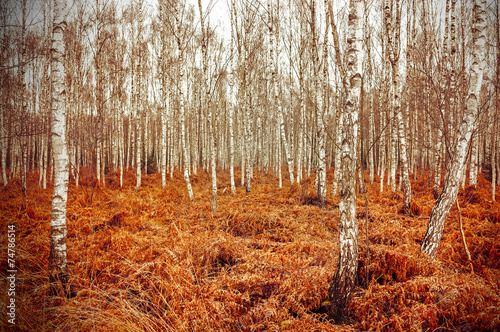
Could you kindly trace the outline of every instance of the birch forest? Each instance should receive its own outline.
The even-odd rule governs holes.
[[[0,2],[0,192],[1,330],[15,331],[500,331],[500,201],[496,192],[500,177],[500,0],[9,0]]]

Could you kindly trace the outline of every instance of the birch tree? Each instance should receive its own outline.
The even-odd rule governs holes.
[[[497,169],[497,161],[496,163],[497,155],[497,139],[496,135],[499,112],[500,102],[500,36],[500,7],[499,2],[497,2],[496,15],[496,43],[497,47],[496,70],[496,83],[495,89],[496,99],[492,132],[491,144],[492,154],[491,158],[492,176],[492,182],[491,186],[492,194],[492,200],[495,201],[496,197],[496,186],[497,184],[496,179],[498,170]]]
[[[409,178],[409,172],[406,137],[406,129],[401,110],[400,79],[399,71],[400,15],[399,0],[396,0],[395,11],[396,9],[396,22],[393,24],[392,15],[392,0],[384,0],[384,21],[387,32],[387,41],[388,55],[392,71],[392,77],[393,99],[391,104],[394,108],[395,119],[396,123],[394,128],[397,132],[399,140],[401,164],[402,168],[401,175],[401,181],[403,192],[403,210],[406,215],[411,214],[411,186]],[[393,163],[396,163],[395,154],[393,156]]]
[[[316,28],[316,0],[312,0],[310,5],[311,11],[311,23],[310,21],[312,42],[311,52],[313,71],[314,76],[313,81],[312,101],[313,101],[315,110],[314,114],[316,122],[316,128],[315,137],[316,141],[318,165],[316,175],[318,206],[323,207],[326,203],[326,169],[325,146],[325,128],[323,120],[324,107],[325,103],[323,90],[324,88],[324,77],[321,72],[321,64],[319,59],[318,40]],[[325,62],[323,65],[327,65]]]
[[[28,137],[27,127],[28,123],[27,104],[26,77],[25,78],[26,66],[25,62],[27,61],[26,57],[27,47],[26,39],[27,35],[26,30],[26,20],[27,0],[22,0],[22,11],[21,34],[21,38],[19,56],[19,79],[21,86],[20,96],[21,100],[20,117],[20,133],[19,140],[21,152],[21,173],[22,195],[23,199],[22,203],[24,206],[27,193],[27,174],[28,152]]]
[[[63,37],[66,26],[66,0],[54,0],[54,10],[51,54],[52,58],[51,68],[52,84],[52,144],[54,160],[54,191],[52,199],[51,222],[50,248],[49,257],[49,278],[51,282],[60,282],[63,286],[67,284],[69,276],[67,264],[67,256],[66,237],[67,233],[66,222],[66,210],[69,175],[69,160],[66,143],[66,138],[65,71],[63,63],[63,59],[65,55],[65,46]]]
[[[341,169],[339,183],[339,212],[340,216],[339,225],[339,256],[336,270],[329,291],[330,303],[329,315],[338,322],[343,322],[349,311],[349,306],[356,280],[358,264],[358,222],[356,216],[356,170],[358,158],[358,123],[362,80],[363,50],[365,0],[351,0],[350,5],[347,42],[347,60],[345,85],[346,95],[342,132],[341,159]]]
[[[168,100],[169,92],[167,78],[167,53],[168,45],[166,24],[167,26],[167,9],[165,8],[166,4],[164,1],[160,1],[159,5],[160,23],[160,41],[161,47],[159,59],[160,76],[161,92],[161,101],[162,109],[160,110],[161,134],[161,145],[160,143],[161,151],[161,161],[160,170],[162,182],[162,188],[166,188],[166,178],[167,156],[167,120],[169,113],[169,98]]]
[[[274,54],[274,44],[278,45],[275,39],[273,8],[270,0],[269,0],[267,5],[268,9],[269,49],[269,56],[271,76],[271,81],[273,93],[272,93],[274,100],[274,106],[276,108],[278,119],[279,132],[284,146],[289,173],[290,184],[294,184],[294,168],[293,159],[289,143],[288,142],[285,131],[285,126],[281,102],[279,95],[279,89],[278,85],[276,60]]]
[[[486,0],[474,0],[472,62],[470,69],[470,84],[468,90],[463,117],[457,135],[457,139],[445,178],[444,182],[444,186],[432,210],[425,234],[422,241],[421,250],[433,258],[436,256],[438,247],[443,233],[444,225],[450,210],[457,197],[461,179],[464,174],[466,162],[467,150],[473,132],[475,128],[476,116],[478,109],[480,93],[483,77],[486,37]]]
[[[216,212],[217,190],[216,154],[214,124],[211,106],[210,87],[208,67],[208,57],[207,52],[208,38],[205,26],[204,18],[201,0],[198,0],[198,5],[200,16],[202,39],[201,43],[202,51],[202,61],[203,81],[201,87],[201,98],[203,107],[207,109],[208,114],[207,119],[207,124],[209,133],[209,146],[210,162],[212,181],[212,187],[211,208],[212,212]]]
[[[229,8],[230,13],[231,17],[231,56],[231,68],[229,76],[229,92],[230,96],[229,101],[229,156],[230,178],[231,194],[234,195],[236,194],[236,190],[234,174],[234,155],[235,151],[234,142],[234,112],[236,104],[236,81],[238,76],[237,73],[237,64],[236,57],[237,55],[235,43],[235,36],[237,27],[235,22],[236,18],[235,16],[236,14],[234,0],[231,0],[231,8]]]
[[[187,91],[187,79],[185,73],[185,51],[186,43],[184,34],[182,32],[182,20],[183,10],[180,1],[176,6],[175,12],[176,32],[177,46],[178,70],[179,75],[178,86],[179,107],[180,117],[181,145],[183,157],[183,173],[188,192],[189,198],[192,202],[194,200],[194,196],[189,176],[189,169],[190,165],[186,141],[185,111],[185,107]]]

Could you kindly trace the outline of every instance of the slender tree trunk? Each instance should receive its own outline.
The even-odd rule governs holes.
[[[393,99],[391,104],[394,108],[395,121],[394,130],[394,140],[391,168],[391,187],[394,191],[395,183],[396,153],[396,135],[399,140],[401,167],[402,165],[400,183],[403,190],[403,210],[406,215],[411,214],[411,186],[409,178],[409,172],[405,126],[401,112],[399,62],[399,44],[400,35],[399,31],[400,27],[400,15],[399,0],[396,0],[396,19],[393,27],[392,12],[392,7],[391,0],[385,0],[384,5],[384,22],[386,27],[388,39],[387,38],[388,55],[392,71],[392,79]]]
[[[249,82],[244,71],[242,83],[244,91],[243,97],[244,101],[244,127],[245,149],[245,162],[246,170],[245,189],[247,193],[251,193],[251,182],[253,170],[252,148],[253,138],[251,127],[251,118]],[[244,45],[243,49],[244,57],[244,63],[245,65],[249,63],[248,58],[248,45]]]
[[[201,0],[198,0],[198,4],[202,33],[202,53],[203,75],[203,79],[201,95],[203,107],[207,109],[208,115],[207,117],[208,123],[207,123],[209,139],[210,167],[211,165],[212,185],[211,211],[215,213],[216,212],[217,192],[217,182],[216,159],[216,145],[213,116],[211,107],[210,96],[209,75],[208,71],[207,40],[207,35],[205,31],[204,19]]]
[[[302,8],[301,7],[300,14],[300,34],[299,57],[299,99],[299,124],[298,131],[297,164],[297,182],[300,183],[302,179],[303,167],[303,152],[304,146],[303,142],[304,128],[305,106],[306,104],[304,98],[305,98],[304,79],[304,62],[305,42],[303,34],[304,26],[303,22],[304,20]]]
[[[498,119],[499,114],[498,110],[500,106],[500,41],[500,7],[499,2],[497,2],[496,29],[497,55],[496,72],[497,84],[495,88],[496,98],[495,110],[494,112],[492,134],[492,155],[491,159],[492,175],[492,198],[494,202],[496,198],[496,193],[497,161],[496,163],[497,155],[497,140],[496,135]]]
[[[369,114],[368,135],[368,147],[369,151],[368,152],[369,174],[369,178],[370,184],[373,184],[374,180],[375,170],[375,165],[374,140],[373,138],[375,126],[374,127],[373,104],[373,100],[374,96],[369,96],[370,100]],[[368,48],[370,47],[369,45]]]
[[[0,110],[0,121],[1,119],[0,128],[0,133],[1,153],[2,155],[1,160],[2,172],[2,176],[3,186],[7,186],[8,182],[7,173],[6,168],[7,170],[7,135],[5,129],[5,124],[3,108],[1,112]]]
[[[274,22],[273,9],[270,0],[268,0],[268,12],[269,20],[268,24],[269,30],[269,56],[271,75],[271,82],[273,91],[274,105],[277,111],[279,131],[284,148],[288,167],[290,184],[294,184],[294,171],[293,158],[288,141],[286,135],[285,131],[285,127],[282,108],[281,101],[279,97],[279,90],[277,77],[277,69],[276,62],[274,54],[275,36],[274,29]]]
[[[234,17],[235,13],[231,9],[231,71],[229,79],[230,92],[229,105],[229,158],[230,178],[231,194],[234,195],[236,194],[236,190],[234,170],[234,156],[235,152],[234,139],[234,111],[236,106],[237,96],[236,86],[237,74],[236,49],[235,40],[234,36],[236,27],[234,21]],[[234,7],[234,1],[231,2],[232,7]]]
[[[186,91],[185,93],[187,83],[185,82],[184,73],[184,60],[182,55],[182,51],[179,46],[179,73],[179,88],[180,120],[181,142],[182,153],[183,155],[183,170],[184,178],[187,187],[189,198],[192,202],[194,200],[194,196],[189,176],[189,166],[190,168],[188,152],[186,142],[185,115],[185,99]]]
[[[23,207],[26,202],[27,188],[27,175],[28,153],[28,125],[27,102],[27,95],[25,77],[26,67],[24,63],[26,59],[26,51],[27,47],[26,42],[26,10],[27,0],[22,0],[22,17],[21,40],[20,64],[19,71],[21,86],[20,96],[21,100],[21,134],[19,138],[21,153],[21,183],[22,187]]]
[[[167,156],[167,114],[168,100],[165,100],[165,94],[164,97],[163,109],[159,112],[161,112],[161,142],[160,146],[161,150],[160,154],[161,156],[161,170],[162,188],[166,188],[166,178]]]
[[[341,176],[339,180],[339,211],[340,215],[339,226],[340,247],[337,267],[329,290],[330,304],[329,315],[339,323],[343,322],[348,314],[350,302],[356,279],[358,264],[358,224],[356,216],[356,166],[358,159],[357,147],[358,143],[358,123],[362,77],[364,21],[365,4],[364,0],[350,0],[350,6],[347,45],[348,52],[345,84],[346,88],[346,97],[344,117],[344,125],[342,131],[342,141]]]
[[[52,201],[50,246],[49,259],[49,271],[50,281],[60,283],[64,286],[67,284],[69,276],[67,264],[67,256],[66,237],[67,233],[66,224],[66,209],[68,188],[69,172],[69,160],[66,143],[65,72],[63,61],[65,54],[65,45],[63,37],[66,26],[65,18],[66,16],[66,4],[64,0],[54,0],[54,9],[52,43],[51,51],[52,55],[52,65],[51,63],[52,78],[52,146],[54,158],[54,191]]]
[[[441,128],[438,128],[436,134],[436,146],[434,162],[434,175],[433,194],[435,199],[439,198],[441,175],[441,166],[442,162],[441,157],[442,151],[442,132]]]
[[[474,188],[477,184],[478,169],[479,137],[478,133],[476,133],[472,135],[471,142],[470,159],[469,180],[469,186],[474,186]]]
[[[450,161],[450,165],[445,177],[444,187],[432,210],[426,232],[422,241],[421,250],[433,258],[435,257],[442,235],[445,223],[451,207],[454,203],[457,197],[460,181],[464,173],[468,146],[475,127],[475,121],[478,108],[481,86],[483,77],[484,59],[484,51],[486,40],[486,0],[474,0],[473,36],[473,54],[472,64],[470,70],[470,84],[463,117],[457,135],[457,143]]]
[[[311,21],[312,43],[311,52],[314,76],[313,91],[313,101],[315,109],[316,130],[315,132],[317,160],[316,178],[317,190],[318,206],[324,207],[326,203],[326,184],[324,175],[326,174],[325,143],[325,132],[323,120],[323,107],[324,97],[322,93],[324,85],[323,82],[324,78],[320,70],[321,65],[319,60],[318,43],[318,39],[316,31],[316,0],[312,0],[311,5]]]
[[[136,124],[136,135],[135,146],[136,150],[135,154],[136,160],[136,184],[135,191],[138,191],[141,185],[142,169],[142,163],[141,159],[142,155],[141,151],[142,149],[142,120],[141,112],[142,105],[141,107],[139,101],[135,106],[140,109],[136,110],[137,113],[135,118]]]

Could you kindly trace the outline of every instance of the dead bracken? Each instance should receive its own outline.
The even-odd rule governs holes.
[[[115,180],[105,187],[96,186],[91,200],[92,181],[77,187],[70,181],[68,208],[68,263],[74,294],[70,298],[49,296],[48,267],[51,190],[37,189],[36,175],[31,174],[26,207],[20,211],[21,185],[13,181],[0,192],[3,232],[9,222],[16,222],[19,272],[17,303],[18,331],[358,331],[494,331],[500,329],[500,204],[491,200],[490,184],[480,175],[477,190],[467,189],[459,194],[464,231],[472,258],[474,273],[470,272],[458,225],[458,210],[452,207],[435,261],[418,251],[434,201],[428,173],[420,174],[414,184],[413,217],[401,214],[402,200],[388,190],[379,194],[379,183],[368,184],[370,259],[366,258],[364,197],[358,197],[360,249],[358,283],[352,302],[351,315],[347,325],[336,325],[326,317],[324,307],[338,255],[338,197],[328,196],[326,209],[321,209],[309,203],[308,198],[314,190],[314,175],[306,179],[302,186],[285,184],[280,190],[274,177],[254,172],[253,191],[246,195],[244,187],[238,187],[235,197],[227,190],[219,193],[217,214],[210,211],[210,178],[202,172],[191,177],[196,200],[190,202],[186,192],[178,189],[183,187],[183,176],[176,171],[163,190],[159,174],[144,175],[140,189],[135,193],[133,172],[127,172],[121,189]],[[220,187],[229,187],[229,172],[219,171]],[[6,259],[2,258],[1,278],[5,281]],[[332,174],[329,170],[327,180],[331,184]],[[119,175],[107,174],[109,180]],[[7,240],[2,236],[2,247]],[[367,272],[369,284],[365,284]]]

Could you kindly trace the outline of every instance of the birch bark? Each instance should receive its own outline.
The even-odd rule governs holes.
[[[161,79],[161,103],[162,107],[160,110],[161,124],[161,141],[160,146],[161,164],[160,169],[161,174],[162,188],[166,188],[166,178],[167,156],[167,122],[169,102],[168,97],[167,67],[166,63],[167,59],[167,32],[165,27],[166,23],[165,3],[160,3],[159,7],[162,24],[160,42],[161,40],[161,51],[159,59],[159,64]]]
[[[391,0],[384,0],[384,22],[386,26],[388,39],[387,43],[389,60],[391,64],[392,74],[393,102],[394,112],[396,124],[394,128],[397,132],[399,140],[401,165],[402,166],[401,175],[401,183],[403,191],[403,210],[406,215],[411,214],[411,184],[409,178],[409,172],[405,126],[401,110],[400,89],[399,62],[399,55],[400,21],[399,14],[400,16],[399,0],[396,0],[396,21],[393,28],[391,8],[392,9]],[[393,163],[393,170],[395,170],[396,162],[395,148],[394,146]],[[394,177],[391,186],[394,187]]]
[[[494,115],[494,119],[492,131],[492,154],[491,158],[492,172],[492,198],[494,202],[496,198],[497,162],[496,163],[497,155],[497,139],[496,135],[498,118],[499,113],[498,110],[500,106],[500,41],[500,7],[499,2],[497,2],[496,29],[497,56],[496,70],[496,74],[497,84],[495,88],[496,97],[496,101]]]
[[[212,212],[216,213],[217,189],[217,182],[216,159],[216,144],[214,128],[214,124],[210,100],[210,92],[208,66],[207,45],[207,37],[204,24],[204,19],[201,0],[198,0],[198,4],[200,16],[202,35],[202,52],[203,74],[203,79],[201,95],[202,95],[202,105],[207,109],[208,115],[207,119],[208,121],[209,147],[211,172],[212,178],[212,186],[211,209]]]
[[[179,85],[178,89],[179,99],[180,124],[181,138],[181,145],[183,157],[183,170],[184,178],[187,188],[190,201],[194,201],[194,196],[189,176],[189,157],[186,142],[185,117],[185,98],[187,91],[187,82],[185,82],[185,78],[184,59],[181,43],[179,36],[177,42],[178,46],[177,50],[179,62]],[[180,23],[178,28],[180,31]]]
[[[231,68],[229,78],[230,93],[229,108],[229,154],[230,178],[231,194],[234,195],[236,194],[236,190],[234,168],[234,154],[235,150],[234,143],[234,111],[236,104],[236,84],[237,74],[235,42],[234,36],[236,32],[235,31],[237,28],[235,21],[235,17],[236,13],[234,1],[231,1],[231,46]]]
[[[276,109],[278,117],[278,122],[279,130],[285,151],[285,155],[287,162],[289,172],[289,176],[290,184],[294,184],[294,169],[293,158],[290,150],[290,146],[286,137],[284,121],[282,108],[281,101],[279,95],[278,81],[276,77],[276,60],[274,55],[274,51],[275,37],[273,26],[273,9],[270,0],[268,0],[268,5],[267,3],[268,11],[269,47],[269,56],[271,75],[271,81],[273,92],[274,104],[273,104]]]
[[[51,51],[52,57],[51,69],[52,83],[52,120],[51,118],[52,145],[54,160],[54,190],[52,199],[51,220],[50,248],[49,257],[49,278],[51,282],[57,283],[61,283],[63,287],[67,284],[69,276],[67,264],[67,256],[66,237],[67,233],[66,222],[66,211],[69,175],[69,160],[66,143],[66,113],[65,96],[66,92],[65,79],[65,72],[63,61],[65,54],[65,45],[63,36],[66,26],[65,16],[66,14],[66,1],[62,0],[54,0],[54,9],[52,43]]]
[[[481,86],[483,77],[484,61],[484,52],[486,40],[486,0],[474,0],[473,27],[473,36],[472,63],[470,69],[470,81],[463,118],[460,124],[457,136],[457,143],[452,154],[448,171],[445,176],[444,187],[432,210],[426,232],[423,238],[421,246],[421,250],[433,258],[436,256],[438,247],[441,239],[445,223],[451,207],[457,198],[461,178],[464,174],[467,151],[475,125]]]
[[[7,186],[8,182],[6,168],[7,170],[7,137],[5,129],[5,125],[4,114],[3,110],[1,111],[0,112],[0,121],[1,119],[0,128],[0,135],[1,151],[2,155],[1,160],[2,172],[2,176],[3,186]]]
[[[318,39],[316,31],[316,1],[312,0],[311,5],[311,24],[312,42],[311,53],[313,65],[314,78],[313,95],[312,99],[315,104],[315,110],[316,130],[315,134],[317,153],[317,161],[318,165],[316,177],[317,190],[318,206],[323,207],[326,203],[326,170],[325,147],[325,132],[323,118],[323,113],[324,97],[322,93],[324,85],[323,82],[324,78],[320,71],[321,64],[319,60],[318,43]]]
[[[344,125],[342,131],[341,162],[341,172],[339,182],[339,211],[340,215],[339,226],[339,237],[340,237],[338,262],[329,291],[330,302],[329,315],[338,322],[343,322],[349,311],[349,306],[356,279],[358,263],[358,223],[356,217],[356,168],[358,157],[357,147],[358,143],[359,107],[362,78],[364,24],[365,0],[350,0],[350,6],[347,41],[347,60],[345,85],[346,89],[346,98],[344,116]]]

